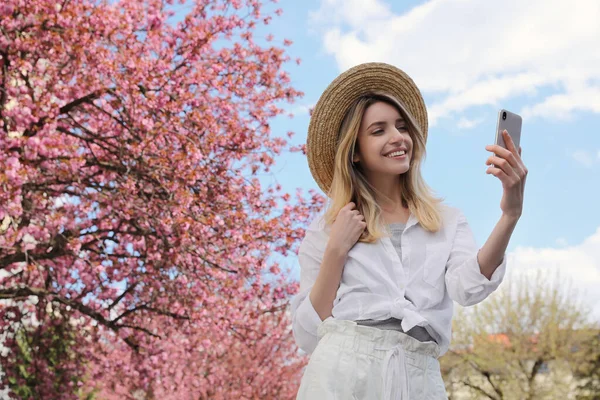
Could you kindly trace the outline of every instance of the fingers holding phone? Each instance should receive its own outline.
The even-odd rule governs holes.
[[[486,164],[491,166],[487,172],[492,174],[496,173],[499,177],[503,174],[510,177],[524,179],[527,174],[527,170],[521,158],[522,151],[520,145],[522,122],[522,116],[504,109],[501,109],[498,114],[495,142],[494,146],[487,146],[486,150],[491,151],[495,154],[488,159]]]
[[[520,156],[520,149],[518,150],[507,131],[503,131],[502,135],[506,143],[507,149],[498,145],[486,146],[486,150],[495,153],[486,160],[486,165],[490,166],[486,172],[501,178],[507,177],[513,180],[525,179],[527,174],[527,170]]]
[[[485,173],[496,176],[502,183],[503,187],[503,196],[501,202],[501,210],[507,215],[519,217],[522,211],[523,203],[524,186],[528,171],[521,157],[521,152],[520,143],[522,119],[517,114],[511,113],[505,110],[500,110],[498,120],[495,144],[486,146],[486,150],[494,153],[485,161],[489,167]]]

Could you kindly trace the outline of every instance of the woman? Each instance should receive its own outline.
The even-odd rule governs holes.
[[[425,154],[428,124],[425,104],[418,88],[404,72],[385,63],[366,63],[344,72],[329,85],[314,108],[308,132],[307,153],[312,176],[330,199],[326,213],[311,222],[299,251],[301,274],[300,291],[291,304],[294,336],[299,347],[311,355],[298,392],[297,399],[447,399],[437,358],[447,351],[450,342],[453,300],[466,307],[481,302],[498,287],[504,276],[506,267],[505,252],[511,235],[522,212],[524,187],[527,171],[510,137],[504,132],[507,149],[493,145],[485,148],[493,154],[487,159],[489,173],[502,182],[501,217],[484,246],[478,249],[464,214],[435,198],[421,176],[420,166]]]

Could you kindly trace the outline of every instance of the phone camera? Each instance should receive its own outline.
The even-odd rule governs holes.
[[[507,114],[508,113],[504,112],[502,114],[502,119],[505,120],[506,120]]]

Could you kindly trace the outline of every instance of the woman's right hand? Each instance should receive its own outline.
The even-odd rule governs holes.
[[[328,245],[341,252],[346,253],[350,251],[360,237],[367,225],[364,220],[364,216],[359,213],[359,211],[355,209],[355,203],[350,202],[340,210],[332,226]]]

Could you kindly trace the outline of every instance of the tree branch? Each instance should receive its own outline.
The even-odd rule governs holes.
[[[145,304],[141,305],[133,308],[126,311],[113,320],[111,321],[115,323],[128,315],[141,310],[145,310],[156,313],[160,315],[168,316],[175,319],[183,320],[187,320],[191,319],[187,316],[182,316],[177,314],[162,310],[150,307]]]
[[[85,305],[59,296],[57,293],[38,288],[24,287],[16,288],[0,289],[0,300],[5,299],[16,299],[25,298],[31,296],[35,296],[41,298],[49,298],[62,304],[70,307],[95,320],[102,325],[116,332],[123,328],[130,328],[144,332],[154,337],[161,338],[159,336],[142,327],[128,324],[117,324],[117,321],[125,316],[125,314],[130,314],[135,311],[143,309],[162,315],[169,316],[173,318],[180,319],[189,320],[190,318],[186,316],[182,316],[165,311],[156,309],[145,305],[129,310],[113,321],[105,318],[100,313]],[[139,346],[135,341],[130,338],[125,338],[124,340],[131,348],[137,352],[139,350]]]
[[[118,297],[114,300],[108,308],[109,311],[123,299],[124,297],[138,286],[139,282],[136,282],[136,283],[130,286]]]
[[[78,99],[75,100],[63,106],[59,110],[59,114],[65,114],[69,112],[84,103],[90,103],[94,100],[106,93],[108,89],[101,89],[103,90],[98,90]],[[24,132],[23,137],[31,137],[35,135],[44,125],[49,117],[45,116],[40,118],[40,119]]]
[[[486,392],[486,391],[479,387],[470,383],[471,382],[466,381],[462,381],[461,383],[466,386],[471,388],[480,393],[488,398],[492,400],[499,400]]]
[[[53,248],[50,252],[38,254],[34,254],[22,252],[13,253],[4,257],[0,258],[0,269],[4,269],[9,265],[20,262],[24,262],[28,260],[28,258],[33,258],[37,260],[45,260],[52,259],[63,256],[69,254],[65,249],[60,246],[53,246],[49,245]]]

